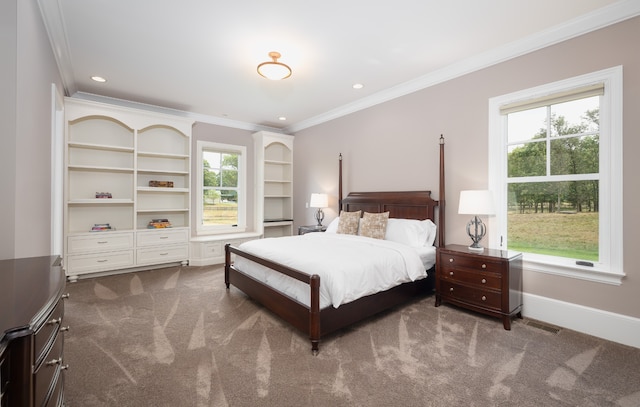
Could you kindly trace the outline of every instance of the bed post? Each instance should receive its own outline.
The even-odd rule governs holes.
[[[339,157],[339,183],[338,187],[339,191],[338,190],[339,197],[338,199],[339,203],[339,207],[338,216],[339,216],[342,209],[343,190],[342,185],[342,155],[340,152]]]
[[[315,357],[318,353],[318,350],[321,330],[320,323],[320,277],[315,274],[310,277],[310,297],[309,320],[309,336],[312,346],[312,353]]]
[[[445,197],[445,169],[444,146],[444,138],[442,133],[439,140],[440,148],[440,158],[439,191],[439,198],[438,211],[439,215],[438,222],[438,236],[439,234],[438,245],[440,247],[444,247],[445,243],[445,208],[446,204]]]

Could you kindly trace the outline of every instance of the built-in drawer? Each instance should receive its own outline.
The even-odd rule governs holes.
[[[454,254],[440,253],[441,267],[446,268],[452,267],[459,268],[465,268],[482,271],[501,272],[501,262],[491,262],[484,259],[475,259],[468,256],[459,256]]]
[[[502,284],[501,274],[497,273],[483,272],[469,270],[465,269],[449,268],[442,267],[440,278],[452,280],[489,288],[497,289],[501,289],[501,282]]]
[[[68,244],[67,253],[72,254],[77,254],[90,252],[107,251],[113,251],[132,248],[134,239],[133,232],[95,232],[90,234],[74,235],[68,236],[67,242]]]
[[[46,321],[35,334],[34,343],[35,341],[34,352],[34,356],[35,366],[39,366],[42,360],[47,355],[43,353],[46,347],[46,345],[50,343],[58,333],[63,320],[64,312],[64,300],[59,300],[55,308],[47,318]]]
[[[173,244],[188,243],[189,239],[189,234],[188,229],[155,229],[157,230],[139,231],[138,230],[136,239],[137,247],[145,247],[162,245]]]
[[[63,356],[63,347],[64,335],[57,335],[56,339],[45,358],[43,362],[37,369],[34,374],[34,398],[36,406],[43,406],[48,400],[50,393],[54,391],[60,376],[63,363],[62,354]]]
[[[67,274],[72,275],[122,268],[131,267],[134,265],[134,250],[125,250],[123,251],[117,251],[83,255],[75,255],[69,256],[65,259]]]
[[[175,245],[137,249],[137,264],[141,265],[158,264],[180,261],[186,261],[189,257],[189,249],[188,245],[185,244],[181,245]]]
[[[500,312],[502,296],[499,291],[483,290],[444,280],[441,283],[441,295],[446,300],[456,300],[470,304],[499,311]]]

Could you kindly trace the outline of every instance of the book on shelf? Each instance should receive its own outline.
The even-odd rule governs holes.
[[[173,227],[168,219],[153,219],[148,223],[147,228],[150,229],[169,228]]]
[[[91,229],[92,232],[101,231],[106,231],[115,230],[115,227],[113,227],[108,223],[105,223],[101,224],[94,224]]]

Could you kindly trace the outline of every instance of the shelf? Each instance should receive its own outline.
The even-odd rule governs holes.
[[[107,198],[109,199],[103,198],[90,198],[88,199],[77,199],[69,200],[67,205],[94,205],[98,206],[103,205],[111,205],[115,204],[122,205],[132,204],[135,202],[130,199],[119,199]]]
[[[186,159],[190,158],[188,155],[180,154],[163,153],[153,152],[142,152],[138,151],[138,156],[151,157],[161,158],[180,159]]]
[[[133,153],[135,149],[131,147],[127,147],[108,145],[95,144],[89,143],[69,142],[67,146],[75,148],[80,148],[94,150],[112,151],[119,152],[129,152]]]
[[[156,174],[177,175],[187,175],[190,173],[187,171],[176,171],[164,170],[144,169],[138,169],[138,173],[141,174]]]
[[[176,208],[172,209],[139,209],[135,212],[142,213],[174,213],[187,212],[190,210],[187,208]]]
[[[112,172],[129,173],[133,173],[135,169],[131,168],[107,167],[96,166],[76,165],[70,165],[66,168],[71,171],[80,171],[103,172]]]
[[[288,180],[282,180],[272,179],[271,179],[263,181],[266,183],[292,183],[292,181]]]
[[[160,192],[179,193],[188,193],[190,189],[186,188],[176,188],[156,187],[137,187],[137,191],[139,192],[162,193]]]
[[[265,195],[264,198],[291,198],[291,195]]]
[[[264,162],[264,164],[281,165],[290,165],[293,164],[289,161],[270,160],[265,159]]]

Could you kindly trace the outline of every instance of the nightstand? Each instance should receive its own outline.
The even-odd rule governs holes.
[[[437,249],[436,270],[436,294],[435,307],[445,302],[502,319],[504,328],[509,331],[511,327],[511,318],[515,316],[522,318],[522,254],[517,252],[502,250],[486,249],[482,252],[475,252],[462,245],[448,245]]]
[[[298,229],[298,233],[299,235],[303,235],[307,233],[316,232],[322,232],[326,231],[327,227],[327,226],[308,225],[310,226],[300,226]]]

